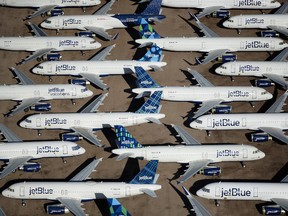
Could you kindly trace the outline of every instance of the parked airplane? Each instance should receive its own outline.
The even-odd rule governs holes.
[[[196,192],[198,196],[208,199],[215,199],[217,206],[220,206],[218,200],[258,200],[277,203],[274,205],[267,205],[262,207],[263,214],[268,215],[279,215],[284,211],[282,210],[288,211],[288,189],[287,185],[288,181],[288,175],[280,182],[244,182],[220,182],[212,183],[208,184],[201,189]]]
[[[24,110],[31,109],[37,111],[48,111],[51,109],[51,105],[48,103],[42,103],[41,101],[51,100],[56,99],[70,99],[72,100],[76,99],[89,97],[93,95],[93,92],[89,90],[84,86],[80,85],[64,84],[34,84],[32,80],[30,79],[16,68],[10,68],[15,73],[16,77],[20,80],[20,84],[8,85],[4,85],[0,86],[0,100],[11,100],[20,102],[21,103],[5,115],[8,116],[14,115]]]
[[[61,181],[57,182],[45,181],[38,182],[34,181],[31,182],[27,181],[13,184],[3,191],[2,190],[2,195],[9,198],[22,199],[22,204],[25,205],[23,199],[45,199],[58,201],[62,204],[53,204],[47,205],[47,210],[48,214],[56,211],[64,213],[69,211],[78,216],[86,216],[84,210],[81,206],[83,201],[90,201],[95,199],[122,198],[129,197],[142,194],[146,194],[152,197],[157,197],[155,191],[161,189],[161,185],[155,184],[160,174],[156,174],[156,170],[158,165],[158,161],[150,161],[129,183],[121,182],[105,182],[85,181],[96,168],[102,159],[94,159],[93,161],[67,182]]]
[[[0,49],[7,50],[15,51],[19,50],[20,51],[26,51],[34,53],[24,59],[19,63],[25,63],[32,60],[42,57],[46,55],[51,55],[51,53],[68,50],[75,50],[80,51],[96,49],[102,46],[96,41],[92,38],[88,37],[66,36],[49,36],[37,26],[31,23],[28,23],[33,32],[36,36],[14,37],[0,37]]]
[[[116,0],[111,0],[105,5],[97,11],[92,15],[64,16],[57,16],[51,17],[41,23],[41,27],[49,29],[56,29],[58,33],[60,29],[76,29],[80,30],[89,31],[81,34],[86,34],[90,35],[94,33],[108,40],[113,40],[116,38],[117,34],[114,36],[109,35],[106,30],[117,28],[125,28],[140,25],[140,20],[145,19],[151,22],[158,21],[164,19],[165,17],[164,15],[160,15],[161,0],[151,0],[146,9],[142,13],[136,14],[107,14],[107,13]]]
[[[188,68],[188,72],[194,77],[201,87],[197,86],[182,87],[180,86],[165,86],[163,87],[157,84],[143,68],[139,67],[135,67],[136,74],[137,78],[137,84],[138,88],[132,89],[132,92],[138,94],[137,98],[148,95],[156,91],[162,91],[161,99],[165,100],[174,101],[190,101],[196,103],[201,103],[200,108],[194,113],[193,118],[200,116],[212,109],[212,112],[219,113],[228,113],[231,111],[232,107],[228,105],[220,105],[224,102],[243,101],[247,102],[268,100],[272,98],[272,94],[261,88],[248,86],[215,86],[197,72]]]
[[[151,146],[143,147],[123,126],[115,126],[118,149],[113,149],[112,153],[119,155],[117,161],[121,160],[127,157],[149,160],[157,160],[160,162],[174,162],[182,164],[187,164],[188,168],[178,183],[183,183],[197,173],[210,176],[215,175],[220,175],[221,171],[221,168],[216,166],[210,166],[214,163],[228,161],[240,161],[244,167],[243,161],[248,161],[261,159],[266,155],[258,149],[252,146],[246,145],[216,144],[218,145],[202,145],[184,130],[178,126],[172,125],[186,145]]]
[[[135,72],[134,67],[137,66],[141,66],[146,70],[150,70],[161,71],[163,66],[164,66],[168,63],[162,61],[162,49],[161,49],[155,45],[152,46],[142,58],[136,61],[134,60],[105,60],[106,56],[110,54],[110,52],[116,45],[112,45],[107,47],[92,58],[88,61],[54,61],[44,62],[38,65],[32,69],[33,73],[41,75],[48,75],[51,81],[50,76],[57,75],[63,75],[80,76],[88,80],[99,87],[103,89],[107,89],[109,87],[105,84],[104,84],[101,78],[108,75],[121,75]],[[75,82],[82,81],[80,80],[75,80]]]
[[[165,118],[165,114],[159,113],[161,107],[160,102],[161,92],[155,91],[151,96],[135,113],[129,112],[103,112],[95,113],[102,102],[108,94],[108,92],[100,96],[79,113],[36,114],[32,115],[28,117],[20,123],[20,126],[25,128],[36,129],[38,130],[38,135],[40,135],[39,130],[44,129],[61,129],[73,131],[72,133],[64,134],[63,137],[64,140],[74,141],[79,140],[80,136],[84,137],[92,143],[98,146],[103,146],[97,138],[93,133],[93,131],[102,129],[103,128],[110,128],[116,125],[131,126],[149,122],[153,122],[158,124],[162,124],[159,119]]]
[[[239,34],[240,34],[240,29],[250,28],[271,29],[282,34],[286,36],[288,36],[288,14],[286,14],[288,9],[288,4],[287,2],[273,14],[258,14],[240,15],[231,17],[223,23],[223,26],[229,28],[235,28],[237,29]]]
[[[279,38],[246,37],[221,37],[214,32],[199,21],[198,18],[193,15],[196,20],[196,23],[206,36],[204,37],[162,37],[142,18],[140,28],[140,33],[141,39],[136,39],[135,42],[141,45],[139,47],[149,46],[155,43],[161,48],[165,50],[174,51],[193,51],[209,53],[207,54],[202,61],[196,58],[197,64],[205,64],[219,57],[226,57],[227,55],[231,56],[231,54],[226,54],[228,53],[240,51],[274,51],[281,50],[288,47],[288,44]],[[233,57],[236,59],[236,56]]]
[[[25,172],[38,172],[41,168],[41,164],[33,162],[28,162],[31,160],[39,159],[43,158],[60,157],[62,158],[67,157],[80,155],[85,153],[85,149],[72,142],[64,141],[30,141],[24,142],[16,135],[9,129],[4,125],[0,123],[0,130],[2,135],[6,138],[7,142],[0,142],[0,160],[6,161],[6,166],[0,175],[0,179],[2,179],[13,171],[17,169],[22,170]]]
[[[239,61],[229,62],[225,63],[217,68],[216,68],[215,72],[218,74],[223,75],[234,77],[235,76],[251,76],[262,77],[266,77],[269,79],[260,79],[255,82],[256,86],[260,87],[267,86],[271,86],[273,81],[277,83],[287,90],[288,86],[288,83],[285,78],[288,76],[288,62],[284,60],[286,60],[288,53],[288,48],[286,48],[271,61]]]
[[[57,9],[61,8],[70,7],[82,7],[85,12],[85,7],[89,6],[93,6],[97,5],[101,3],[100,0],[88,0],[90,1],[84,0],[43,0],[39,1],[23,0],[19,1],[11,0],[0,0],[0,5],[2,6],[15,7],[22,7],[37,8],[37,10],[32,14],[27,16],[26,19],[29,19],[46,13],[50,11],[52,13],[62,13]]]
[[[271,0],[248,0],[250,1],[244,0],[216,0],[218,1],[210,0],[177,0],[179,1],[171,0],[162,0],[162,6],[181,8],[193,8],[204,9],[196,16],[199,18],[204,17],[202,16],[210,15],[221,18],[226,17],[230,15],[229,11],[226,10],[229,9],[255,9],[259,10],[268,9],[272,9],[280,7],[281,4],[279,2]]]
[[[268,141],[272,136],[278,139],[287,144],[288,144],[288,139],[283,130],[288,130],[288,113],[280,113],[283,105],[284,104],[288,94],[286,91],[265,113],[253,113],[231,114],[203,115],[190,123],[190,127],[197,129],[210,131],[211,130],[251,130],[262,131],[265,133],[255,133],[251,135],[251,140],[255,142],[259,142]]]
[[[131,216],[131,215],[123,205],[115,198],[108,198],[107,201],[109,206],[110,216]]]

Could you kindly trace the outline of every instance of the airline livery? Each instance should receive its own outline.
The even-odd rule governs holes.
[[[61,157],[61,158],[80,155],[85,153],[85,149],[79,146],[75,143],[66,141],[30,141],[24,142],[9,129],[1,123],[0,128],[1,134],[6,138],[7,142],[0,143],[0,160],[5,161],[6,165],[0,174],[0,179],[2,179],[13,171],[18,168],[26,172],[33,172],[40,171],[41,167],[40,163],[28,162],[31,160],[45,158],[57,157]]]
[[[76,99],[89,97],[93,95],[93,92],[89,90],[84,86],[80,85],[66,84],[34,84],[33,81],[17,69],[11,67],[11,69],[15,74],[20,81],[20,84],[14,85],[4,85],[0,86],[0,100],[11,100],[20,102],[16,107],[6,114],[6,116],[14,115],[22,111],[30,108],[37,111],[48,111],[51,109],[51,105],[47,103],[43,103],[42,101],[57,99],[69,99],[73,100]]]
[[[142,194],[146,194],[152,197],[157,197],[155,191],[161,189],[161,185],[155,184],[160,174],[156,174],[158,163],[157,161],[150,161],[129,183],[121,182],[104,182],[86,181],[91,173],[95,170],[97,166],[103,159],[95,159],[71,179],[67,182],[63,181],[54,182],[48,181],[43,181],[39,182],[33,181],[31,182],[27,181],[13,184],[3,191],[2,190],[2,195],[9,198],[20,199],[24,200],[29,199],[39,200],[41,199],[56,200],[62,204],[47,204],[47,212],[49,213],[57,211],[58,213],[71,212],[75,215],[80,216],[86,216],[84,210],[81,206],[83,201],[89,201],[97,199],[124,198]]]
[[[201,103],[200,108],[194,113],[193,118],[196,118],[201,115],[212,109],[212,112],[219,113],[228,113],[232,110],[231,106],[220,104],[224,102],[243,101],[247,102],[267,100],[271,99],[273,96],[268,92],[264,89],[256,87],[244,86],[215,86],[197,72],[188,68],[188,72],[194,77],[201,87],[197,86],[184,87],[172,86],[167,86],[163,87],[157,84],[143,68],[139,67],[135,67],[137,78],[137,84],[138,88],[132,89],[132,92],[138,94],[137,98],[153,93],[155,91],[162,91],[161,99],[165,100],[174,101],[189,101],[197,103]]]
[[[184,182],[197,173],[198,173],[210,176],[215,175],[220,175],[221,171],[221,168],[216,166],[210,166],[214,163],[228,161],[240,161],[243,166],[243,161],[249,161],[261,159],[266,155],[263,152],[253,146],[245,145],[218,144],[216,145],[202,145],[184,130],[181,127],[173,125],[174,128],[186,145],[164,146],[151,146],[143,147],[123,126],[115,126],[118,149],[113,149],[112,153],[119,155],[117,159],[118,161],[128,157],[149,160],[157,160],[160,162],[174,162],[183,164],[187,164],[188,168],[178,183]]]

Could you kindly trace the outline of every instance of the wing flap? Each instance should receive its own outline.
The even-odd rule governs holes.
[[[101,161],[102,163],[102,158],[98,159],[95,158],[95,159],[84,168],[72,178],[68,181],[83,181],[87,179],[90,175],[92,172],[96,170],[96,168]]]
[[[200,86],[209,87],[214,87],[214,85],[206,79],[199,73],[196,71],[189,68],[187,68],[187,70],[194,78],[198,83]]]
[[[103,15],[107,14],[108,11],[111,10],[112,5],[114,4],[116,0],[112,0],[108,2],[102,7],[93,14],[94,15]]]
[[[267,26],[267,27],[275,31],[279,32],[284,35],[287,36],[288,36],[288,31],[287,27],[282,26],[271,25]]]
[[[271,199],[271,200],[280,206],[287,211],[288,211],[288,199],[274,198]]]
[[[288,144],[288,137],[286,136],[282,130],[283,129],[268,127],[259,127],[259,129],[272,136],[278,139],[287,144]]]
[[[209,54],[205,55],[201,61],[197,59],[197,63],[202,64],[206,64],[225,54],[225,53],[229,51],[228,49],[222,49],[218,50],[213,50],[207,53]]]
[[[12,67],[9,69],[11,69],[14,74],[15,72],[16,78],[18,78],[20,80],[20,84],[27,85],[32,85],[35,83],[23,73],[18,70],[18,69]]]
[[[198,12],[197,18],[199,18],[199,19],[207,15],[211,15],[210,14],[223,8],[223,6],[214,6],[212,7],[207,7],[203,9],[199,14]]]
[[[287,97],[288,93],[287,90],[283,95],[278,98],[274,103],[265,113],[277,113],[281,112],[282,109]]]
[[[264,76],[279,84],[285,88],[286,90],[288,87],[288,83],[283,76],[278,75],[274,74],[263,74],[263,76]]]
[[[94,84],[100,88],[104,90],[108,89],[108,86],[104,83],[103,82],[98,75],[89,73],[80,73],[80,75]]]
[[[21,142],[22,140],[14,133],[8,128],[3,124],[0,123],[0,130],[3,135],[8,142]]]
[[[201,145],[197,140],[193,138],[190,134],[179,126],[175,125],[172,124],[172,126],[179,135],[186,145]]]
[[[102,50],[89,60],[92,61],[102,61],[106,60],[107,55],[110,55],[111,50],[116,46],[115,44],[113,45],[107,46],[106,48]]]
[[[75,215],[80,216],[86,216],[86,215],[83,208],[80,206],[82,205],[81,200],[79,200],[71,198],[64,198],[60,197],[56,199],[61,203]]]
[[[214,107],[220,104],[223,100],[221,99],[216,99],[214,100],[206,101],[202,103],[199,109],[195,112],[194,113],[193,118],[197,118],[205,113]]]
[[[45,13],[55,8],[56,7],[58,6],[56,5],[46,5],[48,6],[43,6],[38,8],[35,12],[30,15],[29,15],[25,18],[30,19],[37,16]]]
[[[281,51],[274,59],[271,60],[273,61],[282,61],[286,59],[288,54],[288,47],[287,47]]]
[[[37,57],[42,57],[42,56],[51,52],[52,51],[54,51],[54,48],[48,48],[46,49],[41,49],[34,52],[29,56],[28,56],[22,60],[19,64],[23,64],[35,59],[39,58]]]
[[[16,169],[23,164],[33,158],[30,156],[25,156],[27,157],[23,157],[11,158],[8,163],[8,164],[1,173],[0,175],[0,179],[4,178],[6,176],[14,170]]]
[[[35,104],[43,99],[42,97],[39,97],[35,98],[31,98],[23,99],[18,106],[17,106],[8,113],[7,116],[11,116],[16,114]]]
[[[108,96],[108,93],[104,93],[106,94],[103,94],[99,96],[86,107],[80,112],[83,113],[92,113],[98,111],[99,106],[103,104],[104,99]]]
[[[85,26],[84,28],[90,31],[91,31],[107,40],[113,40],[114,36],[109,35],[105,30],[104,28],[91,26]]]
[[[88,129],[80,127],[73,127],[70,129],[74,131],[78,134],[82,136],[89,141],[95,145],[99,147],[103,147],[104,145],[100,143],[99,139],[97,139],[97,138],[91,129]]]

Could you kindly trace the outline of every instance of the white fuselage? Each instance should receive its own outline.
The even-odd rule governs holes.
[[[224,87],[220,86],[216,87],[204,87],[193,86],[189,87],[171,87],[149,88],[136,88],[131,91],[138,94],[145,92],[151,92],[151,95],[155,91],[162,91],[161,99],[165,100],[174,101],[182,101],[203,102],[211,100],[221,99],[225,102],[238,101],[258,101],[271,99],[273,97],[270,93],[265,90],[261,88],[255,87],[240,87],[228,86]]]
[[[216,50],[223,50],[227,49],[227,52],[246,51],[271,51],[282,50],[288,46],[284,41],[278,38],[271,38],[249,37],[190,37],[163,37],[165,38],[147,39],[137,39],[135,42],[139,44],[156,44],[161,48],[165,50],[174,51],[189,51],[208,52]]]
[[[149,118],[160,119],[165,117],[165,114],[155,113],[140,113],[118,112],[114,112],[112,113],[74,113],[44,114],[34,115],[30,116],[20,123],[21,127],[33,129],[70,129],[73,127],[79,127],[89,129],[98,129],[114,127],[116,125],[129,126],[136,125],[149,122]]]
[[[276,61],[236,61],[234,62],[229,62],[225,63],[217,68],[215,71],[217,74],[231,76],[250,76],[263,77],[263,74],[273,74],[278,75],[282,77],[287,77],[288,75],[288,62]]]
[[[207,185],[201,189],[197,191],[197,195],[204,198],[208,199],[212,199],[219,200],[217,199],[238,200],[253,200],[270,201],[274,198],[283,199],[288,200],[288,188],[287,183],[273,183],[241,182],[218,182],[216,183],[207,184]]]
[[[201,8],[222,6],[224,10],[225,9],[269,9],[278,8],[281,4],[278,2],[273,1],[269,0],[216,0],[218,1],[212,0],[176,0],[178,1],[172,0],[163,0],[162,3],[163,6],[171,7],[184,8]]]
[[[244,28],[253,28],[268,29],[270,25],[271,26],[280,26],[284,28],[288,28],[288,15],[286,14],[259,14],[255,15],[242,15],[230,17],[228,20],[223,23],[223,27],[224,26],[228,28],[235,28],[239,29]]]
[[[93,92],[89,90],[85,87],[80,85],[64,84],[37,84],[33,85],[0,85],[0,100],[11,100],[20,101],[24,99],[33,98],[44,98],[41,100],[62,99],[68,99],[85,98],[93,95]]]
[[[41,27],[48,29],[70,29],[87,30],[86,27],[94,27],[101,28],[105,30],[117,28],[128,28],[118,19],[113,17],[112,18],[113,14],[107,14],[105,15],[87,15],[69,16],[63,15],[65,16],[54,16],[47,19],[43,22],[41,23]]]
[[[239,130],[244,129],[253,130],[257,130],[261,127],[265,127],[281,129],[283,130],[288,129],[288,113],[247,113],[243,114],[226,114],[204,115],[198,118],[190,123],[190,127],[197,129],[204,130]]]
[[[81,73],[89,73],[101,76],[117,74],[121,74],[134,73],[135,71],[134,67],[137,66],[141,67],[145,70],[151,70],[153,65],[161,68],[167,64],[166,62],[151,62],[145,61],[127,60],[105,61],[54,61],[44,62],[38,65],[32,69],[33,73],[41,75],[62,75],[81,76]]]
[[[141,148],[133,148],[113,149],[112,152],[118,155],[129,153],[129,157],[134,158],[142,158],[146,160],[157,160],[160,162],[166,162],[187,163],[194,162],[192,161],[207,160],[205,159],[211,160],[211,163],[215,162],[230,161],[244,161],[257,160],[262,158],[266,155],[253,146],[245,145],[176,145],[174,146],[149,146]]]
[[[27,199],[42,199],[57,200],[58,197],[64,198],[75,199],[84,201],[85,200],[89,200],[109,198],[123,198],[143,194],[145,194],[140,190],[147,189],[154,191],[161,189],[161,185],[153,184],[132,184],[121,182],[99,182],[90,181],[86,182],[29,182],[17,183],[12,185],[7,189],[2,192],[2,195],[10,198]]]
[[[18,51],[34,51],[47,49],[51,49],[51,51],[78,50],[90,50],[100,48],[101,44],[93,39],[88,37],[81,37],[71,36],[73,37],[65,36],[48,36],[38,37],[29,36],[25,37],[0,37],[0,49],[7,50]]]
[[[14,158],[18,158],[30,156],[34,159],[42,158],[59,157],[63,157],[74,156],[79,155],[85,153],[85,149],[72,142],[64,141],[35,141],[33,142],[16,142],[4,143],[0,143],[0,160],[9,160]]]

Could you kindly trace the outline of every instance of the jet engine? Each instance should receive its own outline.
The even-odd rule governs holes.
[[[266,133],[253,133],[255,134],[251,134],[251,141],[254,142],[266,142],[273,139],[272,138],[271,136],[270,136]]]
[[[55,9],[48,11],[46,14],[49,16],[55,16],[64,15],[64,11],[61,9]]]
[[[216,11],[210,14],[211,17],[216,18],[225,18],[230,17],[230,12],[228,11],[222,10],[218,10],[220,11]]]
[[[236,61],[237,60],[237,56],[233,54],[225,54],[217,58],[217,60],[223,63]]]
[[[21,170],[25,172],[39,172],[41,169],[41,164],[28,162],[19,167],[19,170]]]
[[[61,60],[62,57],[61,54],[57,53],[51,53],[44,55],[42,58],[42,60],[47,61],[57,61]]]
[[[219,105],[217,106],[212,109],[211,108],[212,113],[219,114],[227,114],[231,112],[232,110],[232,106],[226,105]]]
[[[283,211],[282,208],[279,206],[275,205],[271,205],[269,206],[263,206],[262,209],[262,213],[265,215],[280,215],[281,213],[285,213],[284,209]]]
[[[264,30],[266,31],[261,31],[260,33],[261,37],[279,37],[279,34],[276,32],[272,30]]]
[[[255,80],[255,86],[260,87],[268,87],[273,86],[276,84],[271,81],[272,80],[266,79],[258,79],[260,80]]]
[[[197,172],[200,174],[208,176],[219,176],[221,173],[221,168],[219,167],[213,166],[209,166],[211,167],[205,167]]]
[[[51,104],[47,103],[38,103],[40,104],[35,104],[35,105],[30,107],[31,110],[40,111],[47,111],[51,110]]]
[[[60,204],[57,204],[53,205],[47,205],[46,210],[48,214],[66,214],[70,212],[66,207]]]
[[[64,133],[66,134],[62,134],[62,140],[67,141],[75,142],[79,141],[83,139],[84,138],[80,136],[73,133]]]
[[[90,84],[90,82],[84,79],[71,79],[69,82],[72,84],[85,86],[89,84]]]
[[[83,37],[92,37],[90,38],[96,37],[96,34],[92,32],[83,31],[75,34],[78,36]]]

